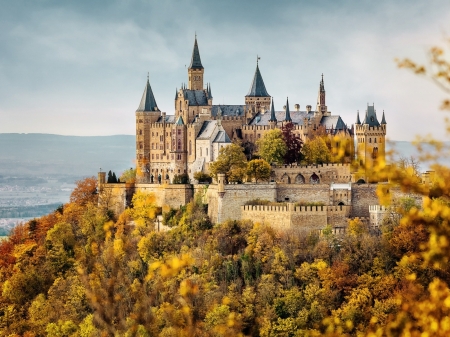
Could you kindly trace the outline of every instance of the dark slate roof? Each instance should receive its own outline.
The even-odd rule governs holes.
[[[222,116],[243,116],[244,114],[245,105],[213,105],[211,109],[211,115],[215,117],[218,114],[219,108]]]
[[[257,65],[256,70],[254,76],[250,89],[246,97],[270,97],[270,96],[267,92],[260,72],[258,64]]]
[[[323,116],[319,124],[323,125],[327,129],[339,130],[343,130],[348,129],[340,116]],[[309,112],[305,111],[291,111],[290,114],[292,123],[299,125],[304,125],[304,118],[310,119],[315,116],[313,111]],[[271,113],[267,112],[263,114],[259,113],[250,121],[249,125],[268,125],[271,118]],[[276,111],[275,116],[278,121],[285,121],[286,112],[284,111]]]
[[[184,89],[183,91],[185,99],[187,99],[189,103],[190,106],[207,106],[208,104],[208,100],[207,95],[205,90],[196,90]]]
[[[207,139],[211,138],[212,133],[216,127],[217,121],[213,120],[208,120],[210,121],[204,121],[202,126],[197,136],[197,139]]]
[[[367,107],[366,114],[363,124],[368,124],[370,128],[371,127],[380,126],[380,125],[377,118],[375,109],[374,108],[374,104],[373,106],[369,106]]]
[[[269,121],[272,122],[277,122],[277,120],[275,114],[274,104],[274,100],[272,98],[271,107],[271,113]]]
[[[141,101],[139,106],[137,110],[135,110],[139,112],[144,111],[159,111],[149,82],[148,78],[147,81]]]
[[[358,109],[357,116],[356,124],[360,125],[361,124],[359,115],[359,111]]]
[[[200,57],[197,40],[195,37],[195,41],[191,59],[191,63],[189,67],[189,69],[203,69],[203,68]]]
[[[312,111],[308,113],[307,111],[291,111],[290,114],[291,119],[294,124],[303,125],[303,119],[307,118],[309,119],[314,116],[314,112]],[[250,121],[249,125],[269,125],[268,123],[271,118],[271,113],[267,112],[263,114],[259,113]],[[286,111],[275,111],[274,113],[277,121],[284,121],[286,116]]]
[[[215,138],[213,142],[216,143],[231,143],[231,141],[227,134],[224,130],[220,130],[222,131],[219,131]]]
[[[320,124],[326,128],[328,130],[332,129],[335,130],[343,130],[347,129],[346,125],[345,124],[339,115],[334,115],[336,116],[325,116],[321,118]]]
[[[382,119],[381,124],[387,124],[385,118],[385,114],[383,109]]]
[[[177,119],[175,124],[178,125],[184,125],[184,122],[181,116],[179,116],[178,119]]]
[[[288,99],[287,97],[286,105],[285,120],[286,121],[291,121],[292,123],[292,118],[291,120],[289,105]]]
[[[175,123],[175,117],[177,116],[171,115],[166,115],[165,118],[165,122],[168,123]],[[163,118],[165,117],[161,116],[160,116],[157,121],[157,123],[161,123],[163,122]]]

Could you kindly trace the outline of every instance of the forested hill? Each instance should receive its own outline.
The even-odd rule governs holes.
[[[95,136],[66,136],[47,134],[22,134],[12,133],[10,134],[0,134],[0,175],[30,176],[41,175],[59,175],[88,176],[95,175],[99,168],[118,171],[134,166],[135,150],[135,135]]]

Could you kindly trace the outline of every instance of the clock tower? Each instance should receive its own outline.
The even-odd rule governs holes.
[[[193,90],[203,90],[203,81],[204,69],[201,62],[198,45],[196,37],[195,36],[195,41],[192,56],[190,65],[188,69],[188,89]]]

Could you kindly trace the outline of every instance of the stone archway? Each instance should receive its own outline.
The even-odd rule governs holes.
[[[310,184],[318,184],[320,183],[320,179],[318,175],[315,173],[313,173],[310,178],[309,181],[310,179]]]
[[[282,175],[281,180],[282,183],[290,184],[291,182],[291,180],[289,176],[286,173]]]
[[[302,174],[298,174],[295,179],[295,183],[298,184],[303,184],[305,183],[305,179],[303,175]]]
[[[345,206],[345,203],[342,201],[341,200],[338,204],[338,206]]]

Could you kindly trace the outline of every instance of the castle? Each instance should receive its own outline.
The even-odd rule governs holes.
[[[214,105],[211,85],[204,82],[205,70],[201,61],[198,43],[196,37],[188,71],[188,82],[175,92],[173,116],[159,110],[148,78],[136,115],[136,164],[139,173],[135,184],[106,184],[104,171],[99,173],[99,185],[104,200],[114,195],[117,211],[129,204],[133,193],[138,190],[156,193],[159,204],[177,207],[187,203],[194,193],[202,193],[212,221],[219,222],[229,219],[241,219],[248,218],[258,221],[271,221],[283,228],[292,228],[303,222],[313,229],[319,229],[328,223],[337,228],[346,224],[346,219],[355,216],[369,218],[369,206],[378,204],[375,192],[376,184],[371,184],[370,172],[376,161],[385,158],[386,122],[384,112],[380,123],[373,105],[368,106],[362,123],[358,111],[355,124],[349,128],[340,116],[331,114],[326,104],[326,94],[323,74],[320,81],[316,106],[306,105],[306,110],[301,111],[298,103],[291,112],[288,98],[282,112],[274,110],[274,99],[269,94],[264,83],[257,59],[256,68],[250,87],[242,105]],[[330,136],[339,135],[341,139],[347,140],[346,156],[342,163],[304,166],[296,165],[284,165],[272,166],[272,182],[264,184],[227,185],[220,174],[215,184],[208,185],[195,184],[193,174],[200,171],[208,173],[210,164],[217,159],[220,149],[237,140],[254,147],[257,140],[270,130],[283,127],[287,123],[292,123],[294,133],[303,141],[320,128]],[[285,203],[285,206],[253,206],[245,204],[253,198]],[[193,185],[173,184],[174,176],[187,173]],[[355,161],[366,169],[365,173],[352,172],[350,162]],[[320,202],[322,206],[295,206],[305,202]],[[331,141],[331,146],[340,146]]]

